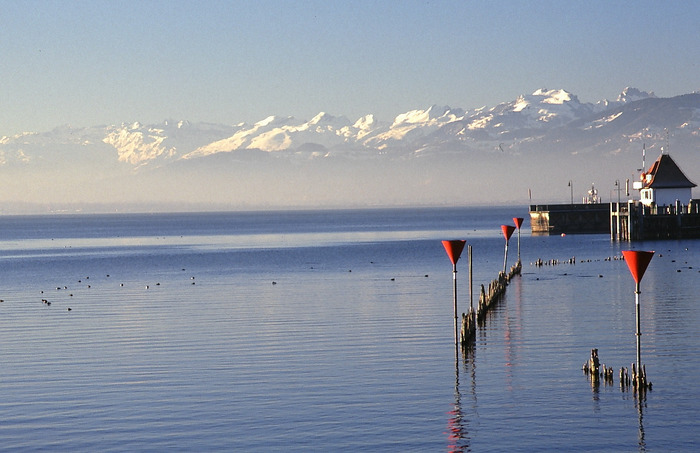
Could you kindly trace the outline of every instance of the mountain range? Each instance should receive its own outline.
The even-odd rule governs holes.
[[[633,88],[625,88],[616,100],[584,103],[569,91],[541,89],[495,106],[470,109],[434,105],[426,109],[410,110],[386,122],[370,114],[355,120],[322,112],[308,120],[273,115],[253,124],[241,123],[231,125],[169,120],[156,125],[130,121],[117,125],[82,127],[60,126],[48,132],[27,132],[0,138],[1,212],[21,211],[27,205],[39,211],[90,209],[217,209],[448,204],[519,204],[567,201],[571,185],[577,188],[577,201],[594,182],[605,199],[612,197],[614,182],[634,178],[642,165],[643,149],[649,156],[647,168],[663,149],[671,154],[691,179],[700,180],[700,92],[665,98]]]

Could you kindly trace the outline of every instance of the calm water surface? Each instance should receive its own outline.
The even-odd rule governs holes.
[[[606,235],[531,237],[527,220],[521,236],[522,276],[513,279],[502,302],[490,312],[470,352],[456,355],[453,338],[452,268],[439,240],[462,238],[474,247],[474,287],[492,280],[503,266],[504,243],[499,226],[527,213],[522,207],[441,209],[189,214],[0,217],[0,449],[18,451],[593,451],[695,451],[700,441],[697,376],[700,372],[700,259],[699,240],[613,244]],[[642,357],[654,389],[642,397],[615,384],[593,386],[580,369],[594,347],[599,349],[601,362],[618,369],[635,361],[634,283],[624,262],[614,258],[625,248],[657,250],[642,283]],[[457,265],[460,312],[470,305],[466,258]],[[539,258],[564,260],[576,256],[576,263],[537,267],[529,264]],[[509,265],[517,260],[517,238],[509,246]]]

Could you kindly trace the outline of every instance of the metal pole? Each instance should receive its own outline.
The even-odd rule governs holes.
[[[518,259],[518,262],[520,262],[520,228],[518,228],[518,244],[517,242],[518,247],[518,251],[517,255]]]
[[[454,296],[454,319],[455,341],[455,345],[457,345],[459,341],[458,313],[457,304],[457,274],[456,263],[453,267],[453,282],[454,288],[453,292]]]
[[[570,180],[568,185],[569,185],[571,193],[571,198],[570,200],[572,205],[573,203],[573,184],[571,180]]]
[[[505,247],[504,258],[503,272],[505,275],[506,271],[508,246],[508,242],[506,239]]]
[[[637,281],[635,289],[635,295],[636,317],[636,353],[637,371],[637,375],[640,376],[641,372],[641,342],[640,311],[640,286]]]
[[[618,201],[616,209],[617,213],[617,220],[616,229],[618,243],[621,239],[621,230],[620,232],[621,226],[621,218],[620,201]],[[618,194],[619,196],[619,191]]]
[[[472,246],[468,244],[468,254],[469,276],[469,282],[470,304],[470,311],[473,311],[473,283],[472,260]]]
[[[620,185],[619,180],[616,180],[615,184],[617,188],[618,199],[617,206],[617,240],[620,241],[621,239],[621,230],[620,232],[621,224],[621,218],[620,220],[621,214],[620,209],[621,205],[620,194],[621,189]]]

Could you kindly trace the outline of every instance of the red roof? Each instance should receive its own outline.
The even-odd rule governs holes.
[[[645,184],[646,188],[662,189],[665,188],[692,188],[698,186],[688,179],[673,160],[668,154],[662,154],[653,164],[647,173],[651,178],[650,182]]]

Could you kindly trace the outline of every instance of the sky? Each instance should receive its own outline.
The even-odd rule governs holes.
[[[541,88],[567,89],[585,103],[614,98],[628,85],[666,97],[700,90],[700,35],[696,21],[700,15],[700,2],[616,1],[565,2],[561,1],[325,1],[160,1],[98,1],[0,0],[0,137],[30,131],[43,132],[65,124],[78,127],[127,122],[158,123],[166,119],[229,124],[258,121],[270,115],[292,116],[308,120],[321,111],[355,120],[369,112],[386,122],[403,112],[438,104],[466,108],[497,105]]]

